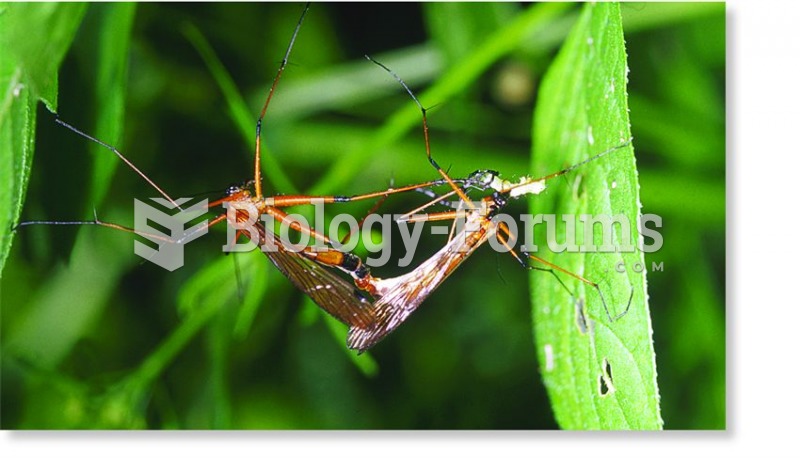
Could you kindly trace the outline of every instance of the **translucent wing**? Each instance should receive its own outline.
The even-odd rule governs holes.
[[[274,233],[265,229],[261,223],[256,225],[261,239],[260,245],[270,248],[265,253],[272,262],[298,289],[305,293],[321,308],[342,322],[352,327],[365,328],[371,324],[372,318],[373,304],[357,290],[353,283],[334,274],[332,270],[321,264],[305,257],[300,253],[288,250]]]
[[[469,218],[464,228],[444,247],[409,273],[394,278],[379,280],[375,283],[378,297],[374,303],[372,323],[368,327],[354,326],[349,330],[347,342],[349,348],[362,352],[370,348],[402,324],[439,285],[450,275],[481,245],[496,232],[496,226],[491,220],[476,217]]]

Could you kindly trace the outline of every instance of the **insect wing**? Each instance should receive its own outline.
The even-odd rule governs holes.
[[[274,233],[265,229],[260,222],[257,226],[261,240],[261,245],[268,249],[264,252],[271,261],[297,288],[308,295],[317,305],[340,321],[352,327],[365,328],[370,324],[372,317],[373,303],[358,294],[355,286],[342,278],[335,275],[323,265],[305,257],[301,253],[288,250]]]
[[[463,230],[456,234],[454,238],[444,247],[409,273],[393,278],[380,280],[375,283],[379,298],[374,302],[373,321],[368,327],[352,326],[348,334],[347,343],[349,348],[362,352],[372,347],[402,324],[438,286],[442,284],[470,255],[496,232],[496,226],[490,219],[475,218],[469,219]]]

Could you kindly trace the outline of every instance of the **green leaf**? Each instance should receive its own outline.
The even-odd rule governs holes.
[[[534,272],[531,277],[534,328],[542,374],[558,422],[564,429],[660,429],[662,425],[644,267],[644,254],[638,249],[633,252],[566,252],[555,254],[546,249],[546,244],[539,241],[538,256],[598,284],[608,305],[608,313],[597,290],[573,277],[559,274],[569,292],[551,275]],[[535,175],[545,175],[624,143],[630,137],[630,125],[627,109],[627,66],[619,6],[615,4],[585,4],[583,12],[543,81],[533,127],[533,159]],[[532,200],[532,212],[562,215],[624,215],[631,224],[628,232],[614,224],[614,244],[636,244],[640,235],[636,225],[640,210],[636,164],[632,145],[616,150],[551,182],[549,191]],[[627,313],[614,322],[608,318],[624,310],[632,292],[632,302]],[[602,232],[599,225],[594,225],[594,242],[600,244]],[[559,226],[558,241],[563,242],[564,224]],[[576,233],[580,235],[583,226],[578,219]]]
[[[98,4],[94,6],[99,21],[89,34],[92,38],[92,47],[96,48],[95,55],[96,62],[90,65],[90,73],[97,76],[94,89],[97,112],[93,136],[115,146],[122,136],[124,117],[128,62],[131,31],[136,9],[136,3],[117,3],[115,4]],[[114,172],[120,161],[106,149],[100,146],[91,146],[93,171],[89,204],[98,206],[107,192]]]
[[[85,4],[28,3],[0,4],[0,90],[2,94],[0,104],[0,273],[4,265],[13,239],[12,228],[18,223],[30,172],[34,149],[37,101],[42,100],[50,110],[55,111],[57,106],[58,68],[71,43],[85,11]],[[47,32],[47,34],[32,34],[32,32]]]
[[[23,4],[5,4],[0,15],[2,23],[2,40],[3,49],[9,57],[23,72],[26,86],[54,112],[57,108],[58,72],[62,59],[69,48],[86,9],[86,4],[59,4],[55,3]],[[47,32],[47,34],[31,34],[36,31]]]

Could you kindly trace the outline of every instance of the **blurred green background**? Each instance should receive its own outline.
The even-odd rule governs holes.
[[[413,319],[366,355],[356,357],[344,349],[344,329],[322,316],[259,253],[236,259],[219,255],[225,236],[220,231],[187,246],[186,267],[171,274],[133,256],[131,236],[97,228],[30,227],[18,232],[2,277],[2,428],[556,428],[539,375],[531,333],[526,274],[512,258],[481,249],[424,303]],[[663,250],[647,256],[648,266],[663,263],[663,271],[647,271],[663,418],[667,429],[724,429],[725,425],[725,4],[672,4],[622,4],[629,58],[631,119],[639,168],[643,211],[663,216]],[[263,127],[265,142],[273,159],[265,165],[268,192],[321,191],[347,195],[435,178],[425,159],[420,126],[381,146],[385,121],[410,101],[387,74],[363,59],[365,52],[384,62],[420,92],[530,7],[516,4],[358,4],[313,4]],[[302,8],[301,4],[141,4],[121,15],[132,21],[121,137],[114,144],[173,196],[215,194],[252,176],[252,141],[255,119]],[[531,120],[537,84],[577,16],[579,5],[562,6],[455,96],[441,103],[429,103],[433,152],[454,176],[489,167],[508,175],[528,174]],[[91,220],[93,206],[102,218],[125,224],[132,223],[132,200],[157,194],[127,168],[117,168],[106,197],[92,182],[98,171],[92,160],[114,157],[54,123],[50,114],[40,105],[34,164],[22,219]],[[91,4],[60,70],[59,115],[78,127],[92,131],[109,97],[98,89],[104,54],[98,43],[118,5]],[[230,115],[230,104],[195,46],[207,41],[244,98],[249,115]],[[424,201],[418,194],[389,199],[380,212],[400,213]],[[444,239],[426,236],[415,260],[433,253]],[[355,215],[365,215],[372,202],[340,208]],[[517,202],[510,211],[524,212],[525,202]],[[379,275],[400,273],[389,267]]]

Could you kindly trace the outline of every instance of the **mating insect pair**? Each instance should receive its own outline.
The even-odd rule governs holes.
[[[256,234],[249,234],[259,245],[273,248],[265,253],[279,270],[323,309],[351,327],[347,345],[362,351],[372,346],[404,322],[435,289],[473,252],[492,237],[497,237],[522,264],[529,268],[531,261],[540,262],[548,272],[561,271],[594,287],[600,295],[606,313],[611,319],[625,312],[612,316],[597,284],[531,255],[518,253],[511,247],[509,229],[495,220],[509,199],[542,192],[545,181],[570,171],[576,166],[540,179],[529,179],[515,185],[503,180],[496,173],[485,171],[476,173],[464,179],[453,179],[436,163],[431,154],[425,108],[417,101],[422,113],[427,158],[439,175],[439,180],[350,197],[332,196],[319,197],[324,203],[338,203],[385,197],[397,193],[446,186],[448,190],[426,205],[408,214],[404,219],[409,222],[428,220],[454,220],[463,215],[465,223],[442,249],[411,271],[398,277],[383,279],[373,276],[370,269],[354,254],[332,249],[323,252],[308,248],[298,252],[287,248],[270,228],[260,223],[255,224]],[[300,195],[285,195],[265,198],[261,179],[261,132],[262,122],[283,72],[308,7],[306,6],[297,25],[256,124],[256,146],[253,186],[232,187],[224,197],[210,204],[213,208],[228,203],[234,210],[217,216],[205,224],[203,230],[225,221],[237,228],[247,216],[236,210],[237,206],[251,205],[259,216],[265,214],[297,231],[310,235],[327,244],[332,244],[331,238],[313,228],[295,221],[284,209],[288,207],[310,203],[315,197]],[[174,205],[176,201],[171,197],[113,147],[94,138],[59,120],[62,125],[108,148]],[[428,214],[419,213],[433,203],[444,203],[454,195],[465,206],[465,210]],[[474,205],[467,196],[467,191],[473,188],[493,191],[492,195],[484,198],[481,205]],[[72,222],[79,224],[93,224],[149,236],[143,232],[95,219],[88,222]],[[392,74],[416,101],[414,96],[402,80]],[[578,164],[584,164],[601,155]]]

